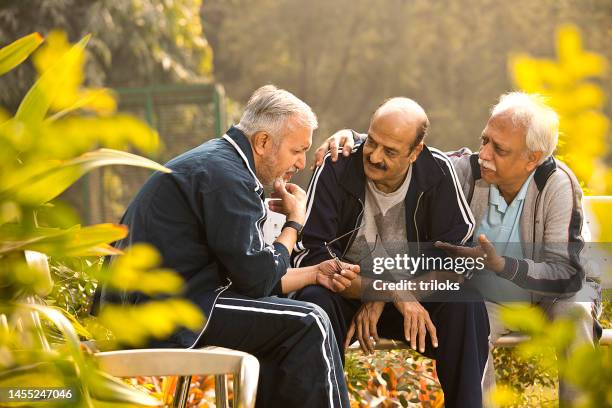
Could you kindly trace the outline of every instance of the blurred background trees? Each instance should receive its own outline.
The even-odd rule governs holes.
[[[37,31],[44,35],[57,27],[66,32],[70,40],[74,41],[88,34],[92,34],[92,39],[88,47],[88,64],[84,70],[89,85],[117,87],[138,86],[163,83],[188,82],[210,78],[212,66],[212,51],[203,34],[200,18],[201,0],[128,0],[124,1],[54,0],[5,0],[0,3],[0,43],[6,44],[33,31]],[[6,76],[1,83],[0,105],[15,108],[31,84],[35,74],[33,67],[28,65]]]
[[[612,60],[612,3],[605,0],[556,0],[500,2],[481,0],[453,2],[433,2],[426,0],[382,0],[375,3],[362,0],[313,0],[306,3],[292,0],[160,0],[92,1],[70,0],[7,0],[0,7],[0,42],[4,43],[35,30],[45,34],[52,28],[63,28],[73,41],[86,33],[93,33],[86,73],[91,84],[117,88],[160,84],[216,81],[225,87],[234,121],[253,90],[266,83],[273,83],[291,91],[312,105],[320,120],[320,129],[315,136],[315,145],[336,129],[346,127],[366,130],[371,112],[386,98],[401,95],[412,97],[422,104],[429,114],[432,124],[429,143],[447,151],[465,145],[475,149],[491,108],[500,94],[516,87],[509,72],[508,56],[523,52],[541,58],[556,58],[555,29],[562,24],[573,23],[580,29],[584,48]],[[27,66],[6,77],[0,85],[0,104],[14,108],[31,80],[33,69]],[[193,136],[172,145],[174,151],[184,150],[214,136],[211,129],[194,124],[189,130]],[[600,77],[595,81],[607,95],[612,91],[612,82]],[[309,180],[309,172],[297,175],[297,181],[303,185]],[[172,126],[185,126],[186,120],[182,117],[172,119]],[[610,117],[612,107],[605,103],[603,113]],[[611,158],[608,152],[601,160],[609,164]]]
[[[446,150],[465,145],[475,148],[491,108],[500,94],[515,88],[507,68],[509,54],[521,52],[543,57],[555,57],[555,30],[560,24],[573,22],[582,30],[584,48],[601,54],[609,60],[612,55],[611,39],[612,3],[604,1],[531,1],[497,2],[489,0],[446,2],[387,0],[372,2],[343,0],[329,1],[313,0],[305,8],[304,3],[282,0],[249,1],[241,0],[212,0],[204,2],[202,17],[209,41],[215,53],[214,75],[225,87],[229,96],[243,103],[254,88],[269,81],[291,90],[311,104],[321,119],[317,142],[342,126],[366,130],[371,112],[387,97],[402,95],[412,97],[422,104],[429,114],[432,125],[429,143]],[[612,83],[599,79],[606,93],[610,94]],[[605,110],[609,115],[612,111],[608,105]]]

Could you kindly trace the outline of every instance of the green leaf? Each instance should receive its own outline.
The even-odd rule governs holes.
[[[509,329],[522,332],[529,335],[535,335],[541,333],[548,324],[547,318],[539,308],[521,304],[517,304],[500,309],[500,315],[501,319]]]
[[[96,401],[102,401],[112,403],[136,404],[138,406],[162,406],[161,402],[143,391],[138,390],[119,380],[99,370],[88,367],[86,374],[80,378],[88,388],[91,397],[95,399],[93,406],[101,406]],[[7,387],[27,386],[32,387],[65,387],[67,378],[62,378],[62,371],[70,375],[78,376],[74,371],[74,363],[64,360],[57,360],[50,362],[38,363],[14,368],[0,372],[0,385]],[[118,405],[111,405],[116,408]],[[78,392],[81,390],[72,390]]]
[[[144,406],[162,406],[162,402],[145,393],[136,389],[117,379],[101,371],[96,370],[87,377],[87,382],[92,398],[96,400],[110,402],[129,403]]]
[[[0,49],[0,76],[11,70],[23,62],[45,39],[37,32],[26,36]]]
[[[198,307],[186,300],[174,298],[170,298],[160,301],[152,301],[127,307],[108,304],[100,312],[98,322],[113,333],[116,341],[120,344],[135,346],[142,346],[150,336],[159,339],[167,338],[179,327],[185,327],[191,330],[201,330],[204,325],[205,319],[202,313]]]
[[[85,90],[84,90],[78,95],[78,99],[70,106],[58,112],[46,120],[50,121],[54,121],[59,119],[78,109],[88,108],[102,114],[110,114],[115,112],[116,108],[116,99],[114,94],[110,89],[102,88]]]
[[[125,151],[130,144],[143,152],[151,154],[159,150],[160,141],[156,131],[152,129],[144,122],[132,116],[120,114],[107,117],[90,117],[74,116],[53,122],[48,120],[48,125],[45,129],[47,136],[39,142],[43,144],[38,146],[50,153],[50,157],[61,159],[74,156],[92,148],[102,147]]]
[[[93,337],[91,333],[87,330],[87,328],[80,323],[74,316],[64,309],[60,308],[62,307],[48,305],[49,308],[56,310],[64,315],[71,323],[74,329],[79,336],[87,339],[91,339]]]
[[[151,296],[155,296],[161,294],[178,294],[183,288],[183,279],[174,271],[167,269],[158,268],[161,263],[161,257],[158,251],[152,246],[142,243],[138,243],[128,248],[122,256],[116,258],[106,273],[98,278],[103,281],[109,284],[113,289],[121,291],[139,291]]]
[[[61,387],[66,385],[66,379],[64,374],[72,375],[74,371],[74,364],[65,360],[54,360],[52,356],[50,361],[35,362],[30,364],[20,365],[4,370],[0,371],[0,387]]]
[[[86,45],[91,35],[87,35],[76,44],[57,61],[52,67],[45,71],[28,92],[22,101],[15,116],[16,121],[33,124],[42,122],[46,115],[56,94],[62,92],[63,84],[69,82],[70,78],[63,78],[61,73],[66,71],[62,65],[74,65],[79,64]]]
[[[18,201],[35,206],[43,204],[55,198],[69,187],[83,175],[96,168],[111,165],[125,165],[142,167],[167,173],[172,171],[149,159],[129,153],[110,149],[100,149],[95,151],[89,152],[70,160],[61,162],[43,174],[39,174],[21,183],[12,189],[10,195],[16,197]]]
[[[16,251],[31,250],[45,253],[49,255],[66,256],[89,256],[94,254],[94,249],[103,249],[109,253],[103,253],[100,255],[112,254],[116,254],[116,251],[111,251],[103,245],[124,238],[127,234],[127,227],[115,224],[99,224],[97,225],[83,227],[77,226],[64,230],[40,229],[34,232],[41,235],[31,237],[18,241],[3,240],[0,244],[0,255]]]

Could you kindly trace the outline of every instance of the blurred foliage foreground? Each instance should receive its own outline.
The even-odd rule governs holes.
[[[95,279],[119,290],[139,290],[149,295],[173,295],[181,290],[182,282],[174,272],[157,268],[161,259],[154,249],[141,245],[132,247],[123,255],[108,244],[127,236],[127,227],[110,224],[80,226],[74,211],[56,200],[57,196],[90,170],[109,165],[138,166],[164,172],[170,171],[149,159],[119,150],[131,146],[147,154],[159,149],[158,135],[136,118],[116,113],[115,97],[108,89],[84,87],[83,68],[88,36],[72,46],[63,32],[51,32],[46,41],[36,32],[0,49],[0,75],[17,67],[30,56],[39,76],[23,99],[13,117],[0,108],[0,387],[19,386],[72,387],[74,396],[71,406],[98,406],[110,402],[156,405],[159,401],[98,371],[94,360],[81,346],[80,339],[96,339],[100,347],[135,346],[143,344],[150,336],[165,337],[179,325],[195,329],[201,327],[204,319],[194,305],[171,297],[136,307],[107,309],[96,319],[89,318],[80,323],[68,311],[82,317],[86,314],[83,305],[92,293]],[[47,271],[30,267],[26,261],[29,251],[40,252],[52,258],[52,274],[61,281],[56,286]],[[100,266],[100,256],[120,255],[110,268]],[[60,279],[73,281],[83,271],[76,289],[64,284]],[[45,299],[50,293],[55,305],[45,304]]]

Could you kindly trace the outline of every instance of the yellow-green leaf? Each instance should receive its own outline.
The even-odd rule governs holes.
[[[3,240],[0,245],[0,254],[5,254],[9,252],[28,250],[43,252],[50,255],[71,256],[89,256],[93,254],[99,255],[92,250],[96,248],[100,248],[108,249],[103,245],[124,238],[127,234],[127,227],[122,225],[112,224],[99,224],[82,228],[78,226],[65,230],[61,230],[51,231],[28,238],[17,241]],[[112,252],[109,254],[116,254]]]
[[[124,114],[118,114],[107,117],[83,117],[73,116],[48,123],[44,129],[47,133],[48,137],[40,141],[40,147],[51,154],[56,158],[73,157],[77,154],[96,146],[122,150],[126,149],[130,145],[149,154],[156,152],[159,148],[159,138],[156,132],[140,119]]]
[[[109,115],[115,112],[117,105],[115,96],[111,89],[101,88],[84,89],[76,94],[76,100],[73,104],[50,117],[48,120],[56,120],[77,109],[85,109],[93,111],[102,115]]]
[[[75,317],[66,310],[57,306],[46,306],[57,311],[63,314],[71,323],[77,334],[81,337],[88,339],[92,339],[92,334],[88,331],[86,327],[81,324]]]
[[[38,33],[32,33],[0,49],[0,76],[16,67],[26,59],[44,40],[42,36]]]
[[[53,199],[63,192],[83,175],[96,168],[111,165],[125,165],[141,167],[168,173],[169,169],[151,160],[130,153],[109,149],[100,149],[82,155],[74,159],[63,162],[47,171],[23,182],[11,189],[10,195],[15,197],[18,201],[32,205],[40,205]]]
[[[138,406],[161,406],[162,402],[156,399],[142,391],[138,390],[119,380],[101,371],[97,370],[88,376],[87,383],[90,393],[93,399],[101,401],[136,404]]]
[[[110,330],[118,343],[135,346],[143,345],[151,337],[162,339],[167,338],[179,327],[185,327],[192,330],[199,330],[203,327],[205,319],[200,310],[194,304],[182,299],[170,298],[162,301],[151,301],[141,304],[128,306],[106,305],[100,312],[98,322]]]
[[[66,72],[65,66],[72,66],[81,64],[84,49],[91,35],[87,35],[76,44],[60,58],[46,71],[42,75],[30,89],[22,101],[15,116],[16,120],[28,123],[36,123],[40,122],[45,118],[53,100],[59,93],[71,91],[70,89],[65,89],[65,84],[70,82],[72,79],[61,73]]]
[[[122,291],[139,291],[152,296],[163,294],[175,294],[179,293],[183,285],[183,280],[177,273],[169,269],[157,268],[161,262],[161,256],[153,246],[141,243],[134,245],[127,249],[124,255],[116,259],[109,270],[107,275],[100,278],[105,281],[114,289]]]
[[[500,312],[501,319],[508,328],[526,333],[531,335],[539,333],[546,326],[547,320],[543,312],[538,308],[529,305],[521,304],[514,304],[504,308]]]

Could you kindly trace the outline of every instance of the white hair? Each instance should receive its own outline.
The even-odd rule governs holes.
[[[530,94],[522,92],[510,92],[501,96],[498,103],[492,109],[491,116],[495,116],[501,114],[509,114],[514,126],[520,126],[526,129],[526,143],[527,147],[530,152],[542,152],[543,156],[538,164],[540,164],[553,154],[558,142],[559,124],[559,115],[546,103],[546,98],[538,94]]]
[[[308,127],[313,130],[317,128],[318,124],[316,116],[310,107],[304,102],[291,93],[285,90],[276,88],[274,85],[266,85],[256,90],[251,97],[248,102],[239,123],[236,127],[245,133],[249,138],[258,131],[264,131],[270,134],[277,146],[286,132],[291,119],[295,120],[294,124],[299,126]]]

